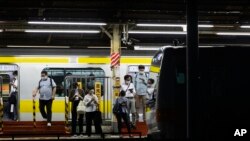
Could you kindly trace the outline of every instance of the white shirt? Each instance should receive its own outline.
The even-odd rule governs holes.
[[[148,87],[147,90],[147,97],[145,98],[149,99],[152,99],[154,91],[154,87]]]
[[[18,88],[18,79],[16,78],[13,79],[13,81],[12,81],[14,85],[15,85],[15,87],[13,85],[11,85],[11,92],[16,92]],[[16,88],[15,88],[16,87]]]
[[[125,97],[134,97],[134,96],[136,92],[135,88],[133,83],[130,83],[130,85],[128,85],[124,83],[123,83],[121,87],[121,90],[125,91],[126,93]],[[133,93],[130,92],[130,90],[133,90]]]
[[[86,105],[85,111],[88,112],[93,112],[97,110],[97,104],[93,101],[90,103],[89,103],[91,100],[93,96],[98,103],[98,99],[96,95],[94,94],[92,95],[88,94],[84,97],[84,101],[83,99],[84,103],[85,107]]]

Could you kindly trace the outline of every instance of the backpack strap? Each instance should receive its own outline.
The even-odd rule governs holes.
[[[38,85],[38,91],[41,87],[40,84],[42,80],[43,79],[40,79]]]
[[[53,91],[53,89],[52,78],[48,78],[50,79],[50,85]],[[40,84],[42,80],[41,78],[38,84],[38,89],[42,88],[41,87]]]

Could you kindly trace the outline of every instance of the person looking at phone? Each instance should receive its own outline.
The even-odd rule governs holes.
[[[139,119],[139,110],[142,109],[143,111],[143,119],[145,122],[146,116],[145,118],[146,108],[146,103],[147,87],[147,83],[148,79],[146,73],[144,72],[145,70],[145,66],[141,65],[139,65],[138,68],[139,72],[137,73],[136,74],[134,79],[134,83],[137,94],[136,92],[136,117],[138,121]]]
[[[134,85],[131,81],[131,78],[133,78],[129,75],[125,75],[124,78],[125,84],[124,82],[121,86],[121,90],[125,92],[126,93],[125,96],[128,100],[128,114],[129,116],[131,112],[132,116],[132,127],[135,128],[136,128],[136,116],[135,118],[136,114],[135,103],[135,97],[134,99],[136,91]]]

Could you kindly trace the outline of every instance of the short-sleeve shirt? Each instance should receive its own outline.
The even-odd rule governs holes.
[[[56,85],[56,84],[52,78],[52,80],[52,84],[53,88],[51,88],[51,82],[50,80],[51,78],[47,78],[46,80],[41,80],[39,86],[40,84],[39,94],[40,92],[40,98],[38,99],[44,100],[48,100],[52,99],[52,89],[57,86]]]
[[[133,83],[131,83],[128,85],[124,83],[123,85],[122,83],[121,90],[122,90],[126,92],[125,98],[126,97],[134,97],[134,95],[136,92],[135,88]]]

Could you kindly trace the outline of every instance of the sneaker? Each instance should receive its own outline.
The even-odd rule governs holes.
[[[77,134],[75,134],[71,137],[76,138],[77,136]]]
[[[85,136],[82,134],[80,134],[81,139],[83,137]]]
[[[51,127],[51,123],[47,123],[47,126],[50,127]]]

